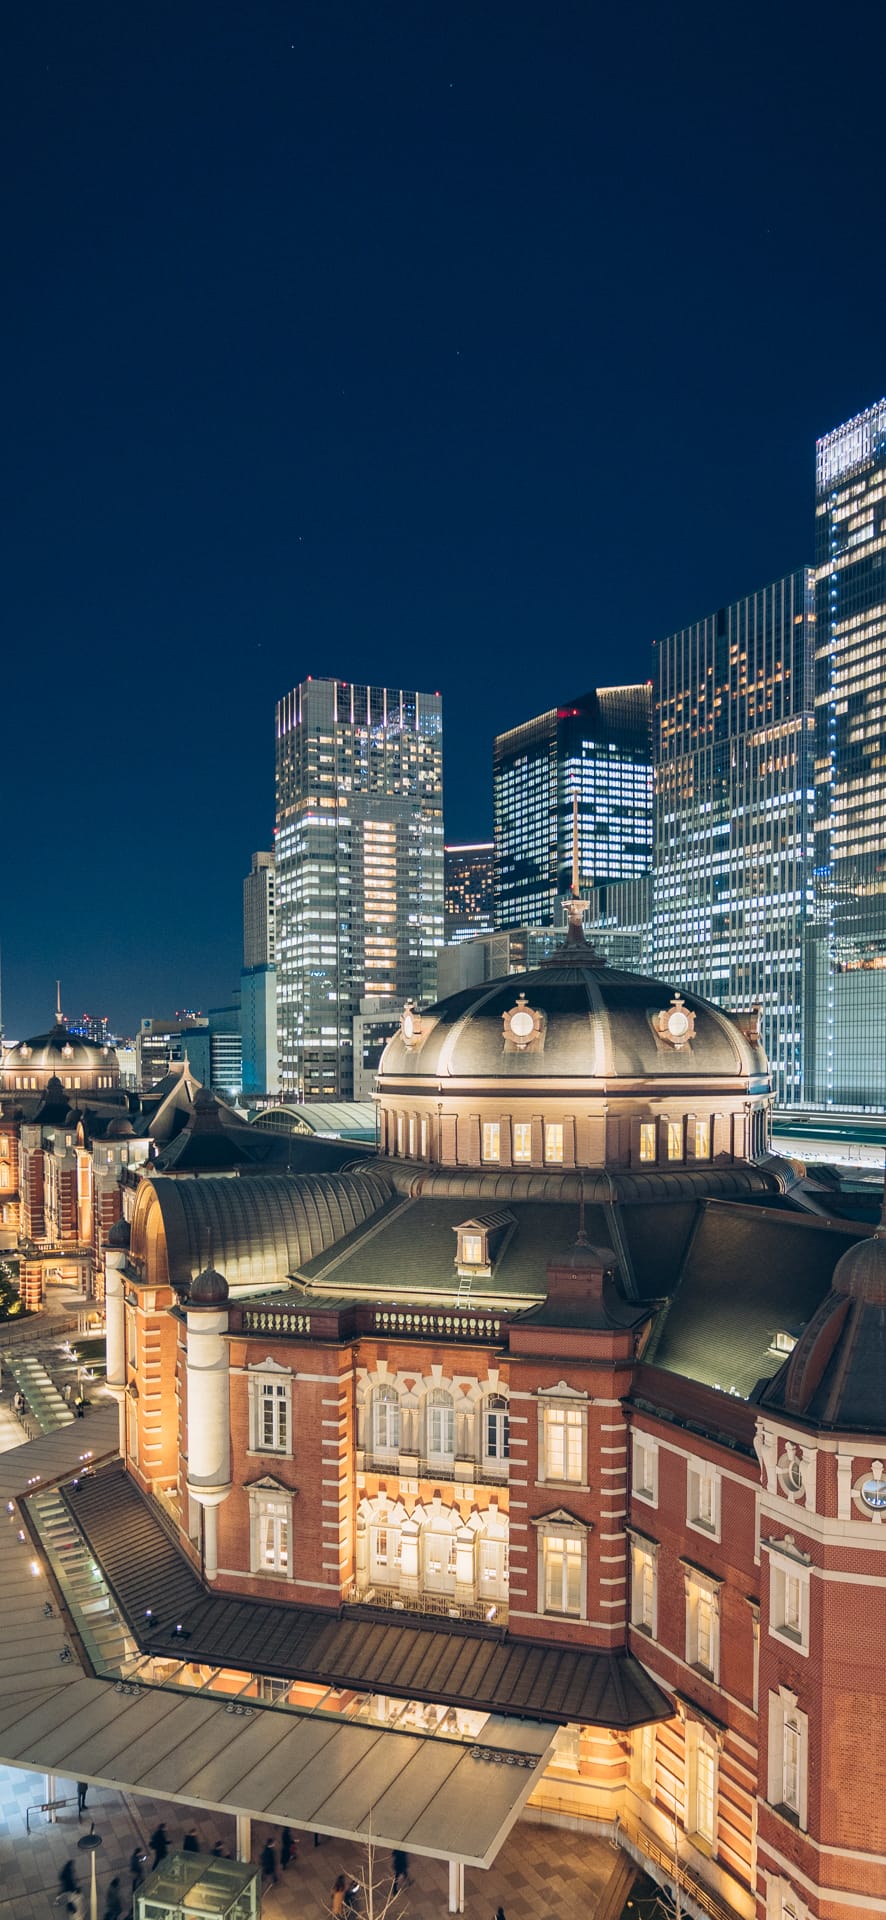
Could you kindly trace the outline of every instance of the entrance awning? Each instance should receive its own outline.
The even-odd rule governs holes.
[[[481,1745],[361,1726],[318,1716],[301,1718],[258,1706],[235,1718],[221,1701],[173,1697],[159,1690],[120,1691],[114,1683],[81,1676],[76,1682],[3,1702],[0,1712],[0,1763],[82,1779],[119,1791],[158,1796],[185,1804],[290,1825],[338,1837],[487,1867],[491,1864],[546,1765],[552,1745],[552,1730],[536,1723],[486,1722]]]

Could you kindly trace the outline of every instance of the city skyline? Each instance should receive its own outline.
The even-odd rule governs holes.
[[[879,227],[877,62],[864,59],[865,9],[820,51],[818,10],[766,19],[765,41],[698,7],[671,19],[648,7],[639,23],[511,8],[507,28],[467,7],[371,19],[354,6],[246,16],[223,0],[210,21],[159,6],[146,36],[136,16],[50,10],[13,21],[6,53],[12,95],[3,130],[19,191],[10,209],[5,335],[10,382],[4,765],[7,789],[27,796],[5,845],[4,998],[10,1032],[45,1025],[60,972],[66,1006],[100,1005],[120,1027],[172,1005],[220,1003],[235,972],[242,870],[270,833],[269,712],[306,671],[440,689],[448,710],[446,834],[468,840],[490,833],[490,740],[568,689],[644,676],[650,641],[811,561],[812,443],[882,393],[885,265],[867,240]],[[808,263],[832,228],[863,277],[830,268],[808,300]]]

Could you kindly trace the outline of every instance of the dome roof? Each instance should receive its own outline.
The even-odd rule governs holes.
[[[107,1236],[106,1247],[121,1249],[128,1249],[130,1244],[130,1223],[122,1216],[112,1226]]]
[[[226,1304],[229,1298],[229,1291],[227,1279],[211,1266],[199,1273],[191,1283],[186,1302],[186,1307],[203,1306],[212,1306]]]
[[[537,969],[467,988],[421,1012],[407,1010],[399,1032],[389,1041],[379,1066],[381,1084],[412,1078],[491,1080],[610,1079],[763,1078],[768,1075],[768,1060],[756,1035],[754,1015],[730,1015],[699,996],[648,978],[599,965],[591,949],[582,940],[569,942]]]
[[[863,1239],[846,1251],[836,1265],[832,1279],[833,1292],[879,1307],[886,1306],[886,1224],[882,1220],[872,1237]]]
[[[48,1071],[55,1073],[86,1072],[105,1072],[116,1069],[118,1065],[116,1054],[112,1048],[95,1045],[79,1035],[71,1033],[63,1023],[57,1021],[50,1031],[24,1040],[4,1050],[2,1064],[5,1070],[25,1069],[33,1072]]]

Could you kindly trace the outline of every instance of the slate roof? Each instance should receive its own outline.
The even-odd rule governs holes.
[[[634,1656],[511,1638],[506,1632],[471,1623],[406,1618],[363,1607],[344,1607],[338,1613],[207,1592],[159,1515],[117,1462],[63,1491],[141,1648],[162,1655],[278,1676],[493,1712],[522,1715],[559,1724],[574,1722],[626,1729],[671,1715],[670,1702]],[[154,1610],[150,1633],[145,1632],[147,1608]]]
[[[658,1368],[750,1399],[761,1380],[771,1378],[783,1364],[783,1355],[769,1351],[773,1335],[780,1330],[796,1334],[810,1321],[829,1290],[834,1266],[847,1248],[866,1236],[862,1231],[791,1213],[721,1201],[703,1202],[674,1297],[659,1317],[644,1358]]]

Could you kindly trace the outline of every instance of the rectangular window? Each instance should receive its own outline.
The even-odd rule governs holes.
[[[261,1388],[260,1418],[261,1448],[267,1451],[288,1451],[288,1390],[286,1384],[264,1381]]]
[[[259,1503],[258,1525],[259,1547],[259,1566],[261,1570],[288,1574],[290,1569],[290,1515],[288,1502],[264,1499]]]
[[[636,1784],[649,1794],[653,1794],[655,1789],[656,1745],[656,1729],[654,1725],[647,1725],[636,1731],[633,1737],[634,1776]]]
[[[667,1154],[669,1160],[681,1160],[683,1156],[683,1127],[680,1121],[668,1120],[667,1125]]]
[[[427,1410],[427,1448],[429,1457],[452,1457],[454,1453],[454,1411],[451,1404],[430,1404]]]
[[[631,1623],[654,1638],[657,1632],[657,1553],[654,1545],[634,1537],[631,1542]]]
[[[688,1664],[716,1682],[719,1676],[719,1581],[690,1567],[685,1573],[686,1597],[686,1659]]]
[[[639,1158],[641,1162],[654,1163],[657,1156],[656,1125],[654,1121],[640,1122]]]
[[[694,1529],[705,1533],[718,1540],[720,1536],[720,1477],[715,1467],[708,1462],[690,1459],[687,1465],[687,1524]]]
[[[461,1232],[461,1259],[463,1264],[481,1265],[482,1260],[482,1236],[478,1233]]]
[[[716,1749],[714,1739],[701,1728],[693,1728],[694,1738],[692,1745],[690,1780],[689,1813],[690,1831],[712,1848],[715,1843],[716,1803]]]
[[[495,1121],[484,1121],[482,1127],[482,1158],[484,1162],[500,1162],[500,1123]]]
[[[708,1119],[696,1118],[694,1125],[694,1154],[696,1159],[706,1159],[710,1157],[710,1123]]]
[[[635,1497],[652,1506],[658,1505],[658,1444],[653,1437],[635,1430],[632,1436],[632,1490]]]
[[[563,1163],[564,1145],[564,1131],[562,1123],[556,1122],[546,1122],[544,1130],[544,1155],[546,1164],[559,1164]]]
[[[531,1133],[532,1134],[531,1122],[514,1122],[513,1129],[513,1159],[515,1163],[531,1161],[532,1153]]]
[[[542,1479],[580,1484],[584,1482],[584,1416],[582,1408],[560,1407],[545,1407],[543,1414],[543,1429],[544,1451]]]
[[[583,1556],[581,1539],[577,1537],[546,1535],[543,1545],[544,1575],[544,1610],[548,1612],[580,1616],[581,1610],[582,1566]]]
[[[770,1548],[769,1630],[774,1637],[788,1643],[804,1655],[808,1652],[809,1638],[810,1574],[808,1566],[799,1565],[772,1553]]]
[[[783,1781],[782,1804],[791,1811],[799,1814],[800,1802],[800,1732],[795,1720],[787,1719],[784,1724],[783,1735]]]

